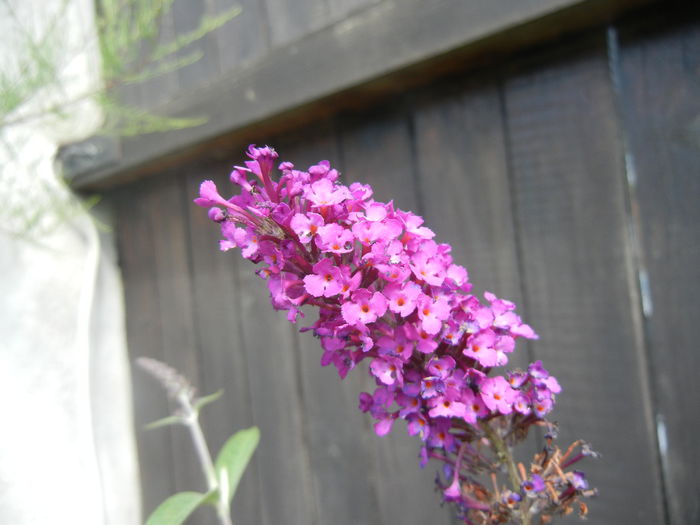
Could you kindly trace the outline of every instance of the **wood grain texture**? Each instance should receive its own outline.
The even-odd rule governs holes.
[[[340,20],[352,13],[368,7],[373,4],[377,4],[383,0],[326,0],[330,14],[331,20]]]
[[[299,128],[290,133],[279,134],[270,138],[270,143],[278,152],[281,160],[292,161],[297,169],[305,170],[323,160],[328,160],[334,168],[342,170],[342,159],[338,149],[335,125],[333,119],[323,119],[310,126]]]
[[[214,180],[223,195],[229,192],[231,184],[228,177],[231,165],[221,163],[202,166],[188,173],[185,198],[190,256],[192,263],[192,279],[195,331],[200,360],[200,393],[207,395],[223,389],[223,397],[203,410],[201,421],[212,455],[216,455],[226,440],[236,431],[253,425],[254,417],[252,412],[248,366],[241,335],[240,289],[237,283],[237,272],[240,257],[217,250],[221,231],[208,219],[206,211],[190,202],[198,195],[199,184],[206,179]],[[261,523],[263,497],[260,492],[259,453],[256,453],[241,481],[232,505],[232,514],[235,521],[242,523]]]
[[[700,472],[700,454],[696,438],[700,429],[700,387],[694,373],[700,368],[695,326],[700,316],[700,238],[697,233],[700,222],[700,54],[700,24],[696,14],[687,18],[687,25],[656,33],[639,35],[622,40],[620,62],[622,81],[620,96],[629,146],[629,164],[633,218],[640,227],[641,268],[648,276],[649,289],[643,291],[650,356],[650,369],[656,396],[656,417],[660,433],[661,457],[672,525],[700,522]]]
[[[341,147],[344,169],[344,180],[349,183],[356,181],[372,185],[375,199],[386,202],[393,200],[397,208],[418,212],[418,198],[413,161],[413,149],[409,115],[398,107],[376,113],[355,115],[341,120]],[[376,437],[366,418],[366,434],[372,438],[370,442],[372,454],[376,462],[374,469],[381,513],[381,523],[389,525],[395,523],[421,523],[446,524],[451,522],[451,513],[448,507],[439,508],[440,496],[435,491],[435,465],[430,465],[421,470],[418,464],[420,441],[416,436],[408,436],[404,422],[397,423],[389,436]],[[363,390],[373,392],[375,381],[363,369]]]
[[[697,22],[689,22],[649,34],[621,32],[621,91],[615,94],[602,37],[540,57],[464,81],[452,81],[371,108],[315,122],[306,128],[270,136],[269,144],[302,169],[325,158],[342,171],[344,180],[372,183],[377,198],[423,214],[440,242],[451,242],[456,261],[468,267],[475,285],[519,302],[519,311],[542,337],[531,348],[564,386],[553,418],[561,423],[561,445],[582,436],[604,457],[581,466],[601,496],[591,502],[591,520],[604,525],[647,523],[678,525],[698,522],[696,442],[698,389],[693,375],[700,364],[693,346],[700,247],[697,236],[700,146],[700,33]],[[449,523],[449,509],[439,510],[439,495],[432,493],[432,468],[419,471],[415,456],[418,444],[399,425],[387,439],[373,436],[370,419],[357,411],[357,396],[372,380],[359,369],[342,383],[333,370],[319,367],[320,347],[308,334],[299,336],[281,313],[272,311],[264,284],[238,253],[222,254],[217,249],[218,230],[191,201],[202,178],[214,178],[225,195],[227,172],[245,156],[239,150],[217,152],[225,161],[194,163],[146,184],[137,183],[108,196],[118,202],[119,250],[124,273],[129,345],[132,355],[148,354],[182,368],[207,393],[224,386],[226,397],[205,411],[204,422],[215,450],[233,429],[257,423],[263,440],[234,504],[234,516],[253,523],[338,524]],[[173,430],[138,434],[146,511],[189,482],[201,489],[196,466],[183,474],[183,443]],[[169,409],[159,385],[139,371],[133,373],[137,427],[166,415]],[[663,515],[662,478],[666,483],[671,523]],[[658,422],[663,452],[659,469],[656,430]],[[194,523],[211,523],[211,515],[198,514]],[[649,294],[638,283],[648,274]]]
[[[330,20],[330,9],[324,0],[264,0],[268,15],[267,20],[270,31],[270,40],[273,47],[286,45],[302,37],[327,25]]]
[[[269,29],[265,15],[264,0],[211,0],[210,14],[216,14],[239,5],[242,10],[240,14],[224,26],[214,31],[213,35],[216,40],[221,73],[225,74],[233,69],[246,66],[265,54],[269,48]]]
[[[200,360],[197,350],[193,317],[193,299],[186,220],[186,214],[172,212],[183,209],[184,203],[184,181],[181,172],[170,172],[152,182],[141,197],[148,211],[148,217],[154,254],[155,281],[162,334],[161,340],[163,361],[173,367],[195,385],[199,384],[200,372],[199,366]],[[186,427],[178,425],[170,428],[173,442],[173,467],[176,491],[195,490],[206,491],[206,481],[195,452],[190,434]],[[189,519],[193,525],[211,525],[215,514],[210,508],[201,508]],[[168,428],[159,430],[167,433]]]
[[[421,193],[427,223],[436,232],[438,240],[452,245],[452,254],[457,264],[466,265],[475,288],[473,292],[481,296],[485,289],[519,304],[519,313],[527,320],[525,306],[522,302],[521,281],[518,265],[518,254],[509,180],[499,87],[493,79],[482,78],[469,85],[460,84],[440,93],[434,90],[418,103],[415,113],[416,156],[420,174]],[[511,366],[526,366],[529,361],[525,343],[521,342],[517,352],[512,354]]]
[[[535,354],[564,386],[553,417],[561,424],[561,441],[564,446],[576,438],[586,438],[605,458],[581,466],[604,497],[591,501],[591,512],[599,524],[663,523],[659,473],[656,467],[653,431],[644,368],[640,366],[641,338],[630,287],[631,250],[628,241],[625,202],[623,152],[603,44],[583,53],[571,52],[512,73],[505,84],[508,141],[515,195],[516,220],[522,248],[523,277],[529,319],[541,337],[535,346]]]
[[[341,381],[333,365],[323,369],[320,365],[322,350],[318,341],[310,333],[296,334],[303,398],[315,496],[319,512],[319,524],[334,523],[345,525],[380,524],[376,487],[377,481],[372,460],[368,422],[358,408],[358,396],[365,386],[363,369],[355,370]],[[334,167],[340,167],[334,126],[329,121],[310,128],[303,129],[286,140],[279,139],[281,160],[291,160],[300,169],[304,170],[322,160],[329,160]],[[317,308],[309,308],[304,310],[307,316],[296,328],[309,325],[318,318]]]
[[[257,452],[260,471],[260,494],[263,499],[261,524],[289,523],[301,525],[318,523],[318,511],[314,500],[304,414],[302,409],[301,388],[293,329],[288,323],[283,313],[272,311],[266,287],[254,273],[254,267],[250,264],[243,264],[239,269],[239,283],[242,320],[243,345],[245,349],[251,386],[251,402],[255,423],[261,429],[261,441]]]
[[[266,283],[255,274],[256,267],[248,261],[240,260],[235,270],[236,307],[239,313],[240,348],[244,352],[250,391],[250,403],[254,422],[261,430],[261,441],[255,457],[259,473],[259,495],[262,507],[260,524],[288,523],[296,525],[319,524],[318,502],[315,498],[309,444],[309,429],[303,401],[303,382],[295,328],[290,325],[284,312],[275,312],[270,304]],[[231,164],[240,164],[244,159],[244,152],[237,152]],[[227,258],[240,258],[240,254],[235,250],[227,254]],[[222,190],[225,194],[231,186],[222,184]]]
[[[264,17],[282,26],[270,31],[279,35],[297,31],[296,21],[311,32],[285,45],[274,45],[239,69],[222,63],[225,75],[196,91],[180,90],[172,101],[158,109],[171,116],[204,115],[209,119],[203,126],[124,141],[121,160],[107,167],[74,175],[73,186],[84,188],[114,184],[116,175],[124,181],[129,177],[163,171],[164,164],[175,165],[195,152],[237,142],[252,133],[274,133],[282,127],[289,129],[328,116],[340,108],[366,107],[384,97],[396,96],[412,86],[428,84],[450,72],[461,71],[546,40],[608,20],[623,11],[652,0],[503,0],[496,2],[489,0],[443,0],[437,3],[418,0],[385,0],[348,13],[343,19],[320,29],[328,15],[317,0],[267,0]],[[266,26],[255,13],[255,5],[244,2],[244,15],[219,31],[245,35],[245,43],[251,43]],[[220,60],[241,44],[237,41],[222,40],[219,46]],[[168,86],[157,89],[156,96],[172,97]]]
[[[214,79],[220,75],[220,64],[216,39],[213,33],[209,34],[185,47],[176,54],[180,57],[186,56],[192,53],[201,53],[202,57],[194,63],[177,69],[178,90],[191,90]],[[175,0],[172,7],[173,28],[176,35],[182,35],[195,30],[199,27],[201,19],[208,14],[208,0]],[[226,24],[222,28],[228,29]]]
[[[127,191],[110,195],[115,204],[119,261],[124,283],[124,292],[127,327],[127,341],[132,369],[131,373],[134,408],[134,424],[139,462],[143,516],[148,516],[162,501],[175,492],[172,441],[170,432],[145,431],[144,425],[166,416],[169,411],[168,401],[162,387],[142,370],[134,366],[136,357],[145,356],[162,360],[161,328],[157,297],[152,240],[146,205]],[[138,195],[143,191],[143,185],[136,185],[129,189]]]
[[[179,83],[177,70],[162,74],[136,85],[138,95],[134,102],[137,107],[147,110],[154,110],[169,101],[179,89]],[[177,35],[174,25],[173,10],[164,11],[158,21],[159,30],[155,39],[142,42],[144,56],[148,56],[149,52],[161,45],[169,44]],[[154,63],[147,63],[146,69],[151,70],[158,67],[159,62]]]
[[[400,209],[419,213],[420,208],[416,178],[416,168],[413,164],[413,144],[411,135],[409,114],[398,106],[372,111],[346,115],[341,118],[341,146],[344,180],[348,183],[357,181],[371,184],[374,191],[373,197],[377,200],[384,202],[394,201],[394,205]]]

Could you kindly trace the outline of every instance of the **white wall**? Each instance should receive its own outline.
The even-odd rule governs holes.
[[[32,119],[0,130],[0,360],[0,524],[133,525],[140,523],[138,476],[132,425],[129,372],[126,351],[121,285],[110,234],[98,232],[94,221],[84,214],[74,214],[64,221],[60,216],[74,199],[57,184],[52,161],[59,145],[91,135],[101,121],[99,109],[87,101],[70,107],[64,117]],[[61,90],[42,91],[13,117],[31,115],[44,107],[95,87],[99,79],[91,0],[69,0],[70,7],[51,47],[61,65]],[[14,68],[23,48],[23,33],[41,33],[63,0],[10,0],[0,5],[0,52],[3,71]],[[29,210],[44,210],[39,227],[18,237],[7,232],[23,229],[15,219]]]

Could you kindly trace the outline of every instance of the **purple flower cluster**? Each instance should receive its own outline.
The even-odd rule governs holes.
[[[437,243],[420,216],[372,199],[372,188],[356,182],[348,186],[339,183],[339,173],[325,160],[302,172],[286,161],[279,164],[280,177],[276,183],[271,176],[278,155],[272,148],[250,146],[245,166],[236,166],[229,177],[242,191],[228,200],[219,194],[213,181],[203,181],[196,204],[210,208],[208,216],[222,227],[221,250],[238,247],[244,257],[263,266],[257,273],[266,280],[274,309],[288,311],[288,320],[296,322],[305,304],[319,308],[319,317],[309,328],[321,340],[323,366],[334,364],[342,378],[365,359],[377,386],[373,393],[361,393],[360,408],[376,419],[375,430],[380,436],[388,433],[397,419],[406,420],[409,434],[420,436],[422,465],[430,458],[442,459],[454,475],[451,485],[442,488],[446,500],[454,501],[464,509],[484,507],[464,491],[459,466],[474,441],[483,436],[479,424],[502,416],[522,429],[541,420],[553,408],[555,397],[562,388],[537,361],[526,370],[496,376],[493,368],[505,365],[519,338],[536,339],[534,331],[515,313],[515,304],[487,292],[483,303],[472,293],[466,268],[453,263],[450,245]],[[539,481],[533,477],[531,486],[521,488],[522,495],[537,489]]]

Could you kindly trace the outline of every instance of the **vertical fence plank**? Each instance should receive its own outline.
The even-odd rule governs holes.
[[[280,160],[287,160],[293,162],[296,168],[302,170],[307,170],[309,166],[316,164],[322,160],[328,160],[335,169],[341,169],[339,154],[337,150],[336,135],[334,124],[330,119],[315,123],[313,126],[280,136],[274,137],[272,145],[280,154]]]
[[[531,322],[522,295],[516,235],[514,229],[514,215],[508,171],[502,107],[498,84],[491,77],[481,77],[466,83],[453,84],[440,92],[433,89],[417,97],[414,117],[417,160],[422,201],[427,222],[436,232],[439,242],[449,242],[453,248],[452,254],[457,264],[465,265],[474,286],[473,292],[483,299],[483,291],[489,291],[518,304],[518,312],[526,322]],[[511,355],[506,369],[526,368],[532,357],[531,343],[521,340]],[[518,458],[528,462],[541,445],[533,431],[528,440],[514,451]]]
[[[413,156],[408,115],[399,110],[393,110],[380,113],[362,114],[343,119],[341,138],[341,145],[344,168],[344,178],[347,183],[358,181],[371,184],[374,191],[373,197],[379,201],[388,202],[393,200],[396,207],[403,210],[419,213],[419,201],[415,180],[416,167],[412,165]]]
[[[522,304],[520,311],[542,337],[532,348],[565,387],[554,416],[562,425],[562,444],[576,437],[587,438],[604,457],[583,467],[602,496],[592,503],[592,518],[602,524],[663,523],[660,476],[656,463],[655,422],[666,433],[659,437],[673,524],[694,523],[699,518],[695,404],[700,396],[693,374],[698,364],[690,328],[699,314],[694,292],[699,281],[697,164],[700,159],[699,34],[696,26],[652,38],[623,40],[621,105],[629,144],[627,174],[631,181],[631,217],[627,217],[624,154],[603,50],[568,54],[562,59],[507,71],[501,99],[493,80],[455,87],[453,94],[436,92],[418,97],[411,128],[404,113],[387,111],[341,119],[340,137],[328,122],[271,144],[302,169],[325,157],[344,171],[345,181],[370,182],[380,200],[394,199],[398,207],[422,213],[440,241],[453,244],[455,261],[468,267],[478,290],[488,289]],[[309,524],[449,522],[448,511],[438,511],[429,469],[420,477],[415,455],[418,445],[397,426],[390,439],[372,437],[370,421],[357,410],[357,396],[370,379],[359,370],[342,384],[332,369],[320,369],[318,344],[289,326],[283,314],[272,312],[264,284],[238,255],[217,253],[218,230],[190,202],[201,178],[227,175],[228,166],[211,165],[201,173],[161,178],[117,192],[120,255],[125,281],[130,356],[149,355],[168,362],[189,376],[206,393],[224,386],[226,397],[205,411],[204,422],[215,451],[233,430],[255,423],[262,428],[262,442],[233,507],[239,522]],[[156,382],[139,370],[132,373],[145,513],[178,489],[203,490],[203,480],[184,429],[141,431],[140,426],[168,414],[166,399]],[[652,303],[645,304],[648,363],[637,288],[648,274]],[[640,227],[642,274],[638,274],[628,227],[635,219]],[[659,419],[653,421],[648,369]],[[201,512],[192,523],[211,523],[211,515]]]
[[[319,509],[319,523],[334,523],[341,525],[378,524],[378,509],[367,429],[363,414],[357,408],[358,396],[363,384],[362,370],[355,370],[344,381],[339,378],[334,367],[321,368],[320,361],[322,351],[318,341],[309,333],[297,334],[298,355],[315,494]],[[332,123],[327,122],[295,133],[293,139],[278,140],[281,159],[293,161],[298,169],[304,170],[322,160],[329,160],[334,168],[339,169],[339,155]],[[316,308],[305,309],[307,316],[298,326],[308,326],[319,316]]]
[[[214,34],[210,33],[200,39],[185,47],[176,54],[180,57],[185,57],[193,53],[202,53],[201,58],[193,63],[177,70],[178,86],[178,91],[192,91],[220,74],[220,63]],[[179,36],[195,30],[199,27],[201,19],[207,15],[207,0],[176,0],[172,7],[173,25],[175,35]]]
[[[148,210],[152,244],[155,252],[154,262],[158,305],[162,330],[162,360],[177,370],[196,386],[199,382],[200,374],[193,319],[193,300],[186,219],[184,211],[184,178],[180,172],[171,172],[152,181],[142,198]],[[188,431],[184,426],[176,426],[172,428],[173,448],[173,457],[176,491],[186,490],[206,491],[206,482]],[[202,508],[189,520],[194,524],[212,524],[213,513],[210,508]],[[164,432],[160,429],[153,432]]]
[[[578,437],[588,439],[605,457],[583,466],[603,496],[590,504],[597,523],[609,524],[662,523],[660,493],[644,368],[640,364],[640,329],[630,288],[630,249],[627,236],[622,152],[604,49],[599,46],[587,54],[568,53],[565,57],[512,75],[505,84],[508,135],[523,258],[523,275],[529,319],[542,338],[535,346],[535,353],[564,386],[554,416],[561,424],[562,445]]]
[[[371,114],[372,119],[363,114],[344,119],[341,134],[341,146],[345,182],[357,181],[373,185],[375,199],[386,202],[393,200],[397,208],[418,212],[418,198],[415,182],[411,139],[408,116],[400,110]],[[381,438],[375,436],[371,426],[364,431],[371,437],[372,454],[376,457],[375,475],[382,524],[428,522],[436,524],[450,523],[450,509],[439,507],[440,496],[435,493],[434,470],[430,465],[421,471],[418,464],[418,454],[420,443],[417,437],[408,435],[404,424],[398,423],[390,434]],[[360,388],[371,392],[375,381],[362,369],[362,381]]]
[[[258,461],[261,473],[262,523],[267,524],[285,523],[302,525],[319,523],[312,493],[308,445],[306,441],[300,394],[300,384],[296,359],[294,335],[282,312],[272,312],[265,284],[254,273],[255,268],[250,264],[242,264],[239,269],[239,275],[243,344],[246,355],[251,385],[251,399],[255,423],[260,427],[261,433]]]
[[[216,30],[213,34],[216,39],[221,72],[225,73],[243,64],[251,62],[265,53],[269,46],[268,37],[269,30],[264,15],[264,0],[213,0],[214,7],[210,14],[217,14],[237,5],[241,7],[241,13],[223,27]]]
[[[286,313],[274,311],[270,303],[266,283],[254,273],[257,267],[248,261],[240,260],[236,271],[242,342],[247,362],[253,415],[254,421],[261,429],[261,440],[257,460],[260,472],[260,487],[262,502],[262,524],[288,523],[297,525],[319,524],[318,502],[315,498],[310,455],[309,432],[303,398],[304,381],[299,360],[296,330],[286,319]],[[245,156],[243,151],[234,153],[233,164],[242,165]],[[233,250],[227,257],[240,259],[239,250]]]
[[[137,84],[137,96],[135,102],[137,107],[149,110],[156,108],[167,101],[176,94],[179,88],[178,71],[170,71],[161,75],[156,76]],[[159,46],[172,42],[176,37],[172,9],[164,10],[157,22],[158,26],[156,37],[150,40],[141,40],[142,51],[140,59],[144,60],[148,55],[147,51],[151,52]],[[147,69],[152,70],[168,58],[147,65]]]
[[[633,208],[641,227],[642,263],[648,277],[648,290],[642,273],[641,278],[649,340],[651,377],[655,388],[661,457],[666,481],[671,523],[678,525],[700,522],[700,471],[700,452],[698,448],[700,384],[695,377],[700,365],[695,326],[700,316],[700,241],[698,234],[700,213],[700,27],[696,21],[693,25],[622,41],[621,56],[622,88],[620,94],[630,148],[628,152]]]
[[[232,192],[228,174],[231,166],[222,164],[199,166],[188,174],[185,199],[189,233],[188,237],[192,263],[192,283],[197,342],[200,350],[201,393],[206,395],[223,389],[223,397],[202,411],[202,425],[213,456],[217,454],[224,442],[236,431],[254,424],[250,392],[248,366],[240,332],[242,322],[238,296],[241,292],[236,282],[240,257],[219,251],[218,244],[221,235],[218,227],[208,219],[206,211],[191,202],[198,194],[199,184],[206,179],[213,179],[224,196]],[[233,522],[246,523],[261,523],[261,509],[262,499],[259,487],[259,451],[242,478],[232,505]]]
[[[144,518],[165,499],[175,492],[172,446],[170,432],[145,431],[144,425],[168,415],[169,408],[166,397],[161,387],[141,370],[133,366],[135,357],[145,356],[162,360],[161,330],[155,283],[154,256],[146,205],[136,197],[142,193],[144,184],[130,186],[128,191],[120,191],[114,197],[118,229],[117,234],[120,266],[124,284],[125,307],[127,322],[127,340],[132,369],[131,373],[134,405],[134,415],[142,492],[142,509]]]
[[[438,97],[433,94],[417,106],[415,117],[417,160],[420,172],[421,195],[428,223],[436,232],[440,241],[452,244],[454,261],[467,267],[477,295],[487,290],[519,304],[519,313],[528,321],[522,299],[511,195],[507,167],[501,106],[498,87],[492,80],[485,79],[477,86],[459,86],[459,92]],[[517,350],[511,357],[510,367],[525,366],[529,361],[525,343],[521,342]]]

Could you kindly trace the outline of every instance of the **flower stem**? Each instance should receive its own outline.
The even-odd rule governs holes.
[[[230,511],[227,496],[220,489],[216,471],[205,438],[204,434],[198,420],[198,413],[192,406],[190,398],[184,391],[177,396],[177,399],[184,412],[184,423],[188,427],[198,459],[206,480],[208,492],[219,491],[216,507],[220,525],[233,525],[230,515]]]
[[[508,476],[514,492],[519,493],[521,488],[521,482],[515,462],[510,449],[495,429],[490,426],[489,423],[484,421],[480,425],[486,436],[493,448],[499,461],[507,466]],[[531,525],[531,517],[528,506],[524,500],[520,504],[520,515],[521,525]]]

